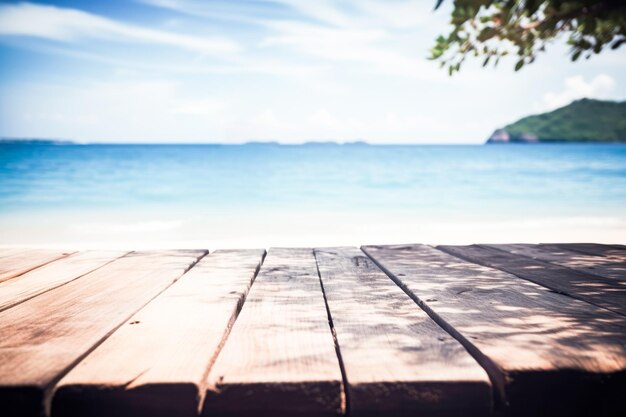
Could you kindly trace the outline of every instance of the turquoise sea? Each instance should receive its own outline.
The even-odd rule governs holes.
[[[141,246],[220,246],[319,245],[402,242],[573,241],[626,242],[626,145],[377,146],[361,144],[340,145],[332,144],[286,145],[268,144],[226,145],[86,145],[4,144],[0,146],[0,245]]]

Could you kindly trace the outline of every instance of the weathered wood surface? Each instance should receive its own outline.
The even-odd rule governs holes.
[[[209,384],[204,402],[203,416],[241,416],[266,415],[275,417],[284,416],[335,416],[343,412],[342,376],[330,327],[313,251],[309,249],[271,249],[268,254],[226,343],[209,374]]]
[[[46,264],[74,253],[71,251],[66,252],[54,250],[24,249],[6,249],[0,255],[0,283],[25,273]]]
[[[110,337],[91,353],[57,384],[52,407],[52,416],[117,416],[153,416],[194,417],[198,414],[200,395],[203,391],[206,375],[241,307],[264,256],[264,250],[219,250],[205,257],[191,270],[132,317]]]
[[[438,248],[457,257],[486,266],[496,268],[544,286],[560,293],[568,295],[574,298],[588,302],[626,316],[626,286],[622,281],[590,274],[540,260],[518,255],[497,249],[480,245],[460,246],[449,246],[445,245]]]
[[[615,287],[626,281],[611,269],[591,272],[586,266],[612,266],[625,261],[626,247],[619,245],[549,244],[536,246],[499,247],[475,246],[500,256],[520,258],[518,275],[540,272],[558,291],[501,270],[470,262],[423,245],[365,247],[369,258],[355,248],[273,249],[253,287],[249,288],[263,251],[217,251],[184,274],[206,251],[160,251],[128,254],[108,263],[105,252],[74,253],[42,264],[38,257],[46,251],[33,251],[34,264],[23,249],[0,249],[0,268],[17,268],[6,259],[15,259],[19,273],[0,283],[0,416],[41,416],[49,411],[44,400],[53,398],[53,416],[166,415],[170,416],[331,415],[368,415],[621,416],[626,415],[626,317],[595,305],[607,301],[616,309]],[[489,383],[495,394],[495,412],[489,413]],[[575,298],[589,293],[596,297],[586,303]],[[233,324],[248,289],[249,294],[240,316]],[[38,265],[25,273],[21,264]],[[588,285],[574,285],[581,276]],[[383,265],[383,273],[373,263]]]
[[[492,407],[491,386],[486,373],[468,353],[462,345],[443,330],[358,248],[327,248],[314,250],[347,379],[350,416],[453,416],[488,415]]]
[[[86,251],[67,256],[25,273],[8,281],[0,282],[0,311],[4,310],[40,294],[78,278],[122,256],[127,253],[120,251]]]
[[[461,341],[489,373],[501,397],[504,413],[521,416],[588,415],[625,415],[626,410],[623,394],[626,383],[626,318],[601,308],[551,291],[539,285],[504,272],[465,261],[430,247],[419,245],[399,246],[369,246],[362,248],[380,266],[445,329]]]
[[[612,244],[609,245],[593,243],[569,243],[565,244],[556,244],[565,249],[574,251],[579,252],[585,254],[601,256],[619,256],[622,260],[626,254],[626,245]]]
[[[176,280],[203,255],[206,251],[161,251],[132,253],[78,279],[22,303],[0,313],[0,378],[0,410],[10,416],[40,416],[44,411],[46,395],[54,383],[129,317]]]
[[[549,262],[585,273],[586,273],[625,282],[621,286],[626,286],[626,251],[614,250],[607,249],[604,254],[589,254],[575,249],[575,245],[570,249],[566,245],[546,244],[535,245],[529,244],[501,244],[499,245],[480,245],[494,248],[517,255],[525,256]]]

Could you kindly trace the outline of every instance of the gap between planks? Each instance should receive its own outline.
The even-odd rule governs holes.
[[[344,388],[347,400],[346,414],[353,416],[378,416],[382,415],[405,416],[484,416],[492,410],[492,388],[484,369],[469,355],[465,348],[434,321],[357,247],[333,247],[314,250],[322,288],[344,375]]]
[[[338,341],[335,327],[333,321],[320,271],[319,262],[314,249],[313,252],[315,258],[316,268],[326,310],[329,327],[331,332],[341,374],[342,382],[340,397],[340,407],[344,416],[350,416],[350,394],[348,388],[348,381],[345,366]]]
[[[120,258],[129,254],[129,252],[109,251],[85,251],[72,254],[41,266],[18,276],[5,283],[0,283],[0,311],[5,310],[80,278],[115,261]]]
[[[9,415],[24,416],[39,416],[49,412],[50,395],[55,383],[117,329],[130,316],[178,279],[204,255],[207,251],[163,251],[159,252],[134,252],[84,277],[33,298],[10,309],[0,312],[0,331],[9,336],[0,340],[0,405]]]
[[[201,405],[207,374],[224,343],[266,254],[264,250],[219,250],[205,257],[187,273],[125,322],[118,330],[64,377],[57,385],[52,408],[52,416],[133,416],[140,415],[190,417],[197,416]]]
[[[584,415],[594,409],[597,415],[619,415],[624,406],[619,397],[626,382],[626,347],[624,343],[626,320],[620,315],[553,292],[536,284],[498,270],[471,263],[424,245],[364,246],[364,251],[413,298],[419,301],[438,323],[458,335],[460,340],[474,353],[482,353],[477,358],[492,375],[503,396],[504,411],[519,415],[553,415],[567,412],[573,415]],[[554,395],[546,396],[546,390],[552,391]]]
[[[411,299],[439,326],[462,345],[466,348],[468,352],[486,372],[491,382],[493,398],[496,407],[502,409],[506,404],[506,396],[505,392],[506,376],[502,369],[490,357],[486,355],[473,343],[451,324],[440,316],[426,301],[431,301],[435,299],[428,298],[424,300],[413,292],[406,283],[399,279],[398,276],[385,266],[370,253],[368,252],[367,248],[372,246],[362,246],[361,249],[368,257],[375,264]],[[397,274],[400,276],[405,276],[405,274]]]
[[[615,249],[608,249],[598,250],[593,254],[577,250],[577,245],[573,244],[569,245],[559,244],[540,244],[536,245],[526,244],[481,244],[480,247],[488,247],[497,249],[514,254],[540,260],[565,267],[578,272],[583,272],[592,276],[599,276],[600,281],[611,279],[618,281],[626,281],[626,251]]]
[[[45,265],[68,256],[76,252],[73,251],[34,250],[25,249],[7,249],[4,254],[0,254],[0,283],[7,281]]]
[[[497,269],[542,286],[556,292],[624,316],[626,316],[626,287],[622,281],[591,274],[532,257],[524,254],[512,253],[501,248],[484,245],[454,246],[449,245],[439,245],[437,249],[463,260],[488,267]]]
[[[96,349],[120,328],[131,317],[128,317],[112,329],[82,355],[71,364],[61,373],[46,387],[44,395],[44,408],[46,416],[51,415],[53,392],[58,382],[77,365]],[[137,308],[134,312],[138,311],[147,305],[165,291],[193,268],[200,261],[209,254],[209,250],[191,250],[187,252],[201,252],[183,269],[181,274],[176,277],[158,292],[149,299],[141,306]],[[127,254],[117,259],[121,259],[130,255],[138,254],[139,252],[132,251]],[[165,251],[169,253],[174,251]]]
[[[313,250],[305,248],[271,248],[242,309],[238,319],[209,374],[207,392],[203,407],[203,416],[238,416],[255,414],[290,417],[296,414],[302,416],[338,416],[343,414],[341,401],[343,381],[322,293]]]

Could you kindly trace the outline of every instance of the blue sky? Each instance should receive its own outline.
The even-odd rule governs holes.
[[[626,100],[626,49],[610,51],[586,61],[570,63],[563,42],[557,42],[534,64],[514,74],[512,60],[502,61],[497,69],[483,69],[474,61],[452,78],[426,57],[436,35],[448,31],[449,8],[433,12],[434,0],[238,0],[112,0],[104,1],[80,1],[0,2],[0,137],[62,138],[88,142],[205,142],[238,143],[254,140],[275,140],[289,144],[311,140],[366,141],[373,143],[481,143],[496,128],[526,115],[559,107],[577,98],[586,97]]]

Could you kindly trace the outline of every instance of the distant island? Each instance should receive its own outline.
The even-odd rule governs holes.
[[[74,144],[74,142],[67,140],[45,139],[16,138],[0,138],[0,145],[67,145]]]
[[[605,101],[590,99],[580,99],[566,106],[550,112],[526,117],[495,131],[487,141],[486,144],[519,143],[605,143],[616,142],[626,143],[626,102]]]

